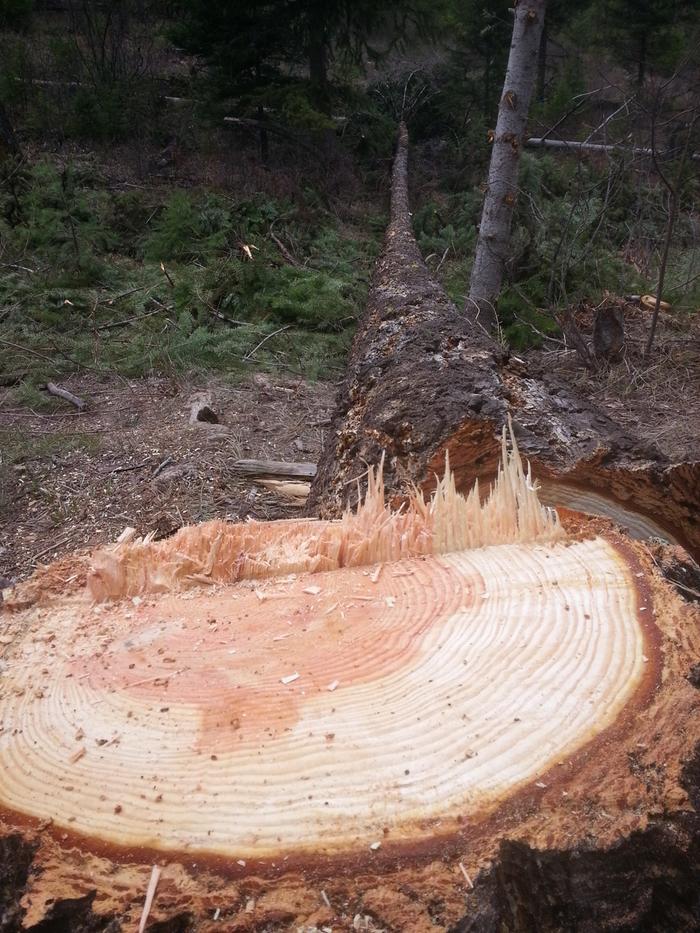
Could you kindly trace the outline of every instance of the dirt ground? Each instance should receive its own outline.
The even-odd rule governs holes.
[[[234,471],[233,462],[240,458],[304,461],[315,461],[323,443],[335,390],[328,382],[311,384],[257,374],[239,386],[214,379],[204,383],[161,378],[97,381],[93,375],[76,375],[60,383],[89,404],[85,413],[60,400],[49,413],[18,404],[6,389],[4,404],[0,404],[0,576],[13,581],[27,577],[38,564],[48,563],[64,554],[113,541],[127,525],[162,538],[184,525],[216,518],[236,520],[289,517],[299,511],[293,503]],[[191,401],[207,394],[220,423],[190,422]]]
[[[39,411],[17,401],[16,389],[0,390],[0,576],[11,582],[25,578],[38,566],[66,554],[113,541],[126,526],[164,538],[182,526],[214,518],[237,520],[288,517],[298,513],[297,505],[236,472],[233,461],[244,458],[315,462],[323,445],[335,397],[334,384],[310,383],[259,373],[236,385],[219,378],[205,381],[158,378],[130,380],[115,376],[104,382],[89,374],[68,377],[61,384],[89,403],[83,414],[62,400],[52,400],[53,410]],[[626,349],[621,361],[589,373],[574,353],[555,349],[530,353],[532,368],[555,367],[581,394],[592,397],[624,430],[660,448],[675,462],[700,459],[700,322],[677,321],[671,314],[662,316],[651,365],[642,366],[641,354],[649,320],[648,312],[629,306],[625,309]],[[221,423],[190,422],[190,403],[206,393]],[[585,337],[591,332],[593,308],[582,307],[576,319]]]

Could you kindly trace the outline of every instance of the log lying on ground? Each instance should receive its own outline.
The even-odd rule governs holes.
[[[659,451],[630,436],[586,398],[573,392],[554,372],[533,371],[468,322],[427,270],[411,229],[407,183],[407,134],[401,133],[393,174],[391,218],[383,251],[376,268],[366,312],[353,345],[345,381],[312,488],[308,513],[334,517],[357,498],[354,480],[386,453],[385,476],[388,491],[399,499],[412,484],[429,490],[444,467],[447,452],[460,489],[469,489],[476,479],[491,480],[498,461],[500,431],[512,414],[519,445],[543,483],[546,502],[565,505],[574,495],[577,509],[606,514],[625,525],[627,515],[634,514],[636,532],[659,533],[700,554],[700,462],[673,464]]]
[[[234,461],[231,469],[246,475],[266,477],[282,477],[311,479],[316,473],[316,464],[309,462],[299,462],[242,459]]]
[[[603,144],[571,140],[557,140],[540,137],[530,137],[525,140],[525,145],[531,148],[548,148],[575,152],[579,151],[610,154],[610,153],[651,158],[655,155],[654,149],[646,147],[633,147],[617,144]],[[676,149],[669,152],[656,153],[662,157],[676,156],[680,153]],[[692,160],[700,161],[700,152],[694,152],[689,155]]]
[[[565,524],[538,503],[535,485],[515,451],[503,454],[498,481],[483,504],[477,489],[465,501],[447,474],[428,503],[417,493],[399,513],[386,507],[380,477],[372,474],[363,506],[338,522],[214,523],[183,530],[167,541],[135,540],[131,534],[93,556],[87,579],[64,561],[8,596],[0,628],[3,680],[0,689],[0,846],[4,930],[135,930],[151,877],[159,880],[148,918],[157,930],[355,929],[413,931],[577,928],[577,911],[588,910],[595,930],[653,920],[664,899],[673,898],[679,930],[691,922],[700,786],[698,691],[687,675],[700,649],[700,617],[665,583],[643,545],[629,541],[611,527],[567,514]],[[577,896],[540,897],[520,874],[563,888],[561,853],[576,853]],[[621,876],[634,872],[638,889],[653,874],[663,895],[631,905]],[[606,871],[614,887],[604,898],[585,900]],[[656,860],[645,867],[639,860],[659,834]]]

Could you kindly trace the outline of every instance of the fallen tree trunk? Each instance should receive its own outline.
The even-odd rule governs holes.
[[[633,147],[617,144],[604,144],[572,140],[555,140],[544,137],[528,137],[525,141],[526,146],[532,148],[547,148],[575,152],[579,151],[599,153],[615,153],[652,158],[654,154],[654,149],[647,147]],[[673,151],[657,153],[666,158],[679,155],[680,151]],[[693,160],[700,160],[700,152],[692,152],[688,157]]]
[[[377,264],[366,310],[352,348],[348,368],[328,437],[312,487],[308,510],[324,517],[339,516],[347,505],[357,501],[356,479],[385,454],[385,482],[389,493],[400,499],[413,484],[430,491],[436,474],[442,474],[447,454],[460,490],[493,478],[498,459],[500,432],[511,415],[519,445],[541,483],[544,502],[610,516],[638,536],[656,535],[680,542],[696,556],[700,553],[700,462],[672,463],[659,450],[632,438],[588,399],[572,391],[553,371],[533,371],[463,317],[424,264],[411,228],[407,176],[407,134],[401,133],[393,172],[391,218],[382,255]]]

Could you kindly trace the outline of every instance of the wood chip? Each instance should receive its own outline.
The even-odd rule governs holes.
[[[158,882],[161,874],[161,868],[157,865],[153,865],[151,875],[148,886],[146,896],[138,930],[138,933],[144,933],[153,901]]]
[[[312,595],[317,595],[321,593],[321,587],[313,585],[315,586],[309,586],[303,589],[304,593]]]
[[[69,759],[69,763],[73,764],[80,760],[86,753],[86,749],[83,745],[73,752]]]
[[[460,862],[459,867],[467,883],[472,890],[474,886],[471,878],[462,862]]]
[[[377,583],[381,574],[383,567],[380,563],[370,575],[370,579],[372,583]]]
[[[296,672],[292,674],[283,677],[279,680],[282,684],[287,685],[295,681],[301,676]]]
[[[327,690],[332,692],[333,691],[339,686],[339,682],[338,680],[334,680],[328,685]]]
[[[369,845],[370,850],[375,851],[377,851],[381,846],[381,842],[379,841],[375,841]]]

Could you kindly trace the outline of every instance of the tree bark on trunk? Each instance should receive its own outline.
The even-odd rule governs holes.
[[[312,24],[308,50],[309,68],[309,76],[314,102],[321,112],[327,115],[330,114],[330,104],[328,91],[327,58],[327,36],[324,21]]]
[[[537,99],[540,103],[544,102],[546,85],[547,57],[548,35],[547,23],[545,22],[542,29],[538,53],[537,78]]]
[[[503,93],[500,104],[492,151],[489,173],[466,309],[468,315],[488,332],[493,332],[497,325],[496,305],[501,288],[509,249],[511,222],[518,189],[518,168],[530,102],[536,78],[540,40],[544,23],[546,0],[530,0],[530,2],[516,4],[513,34]]]

